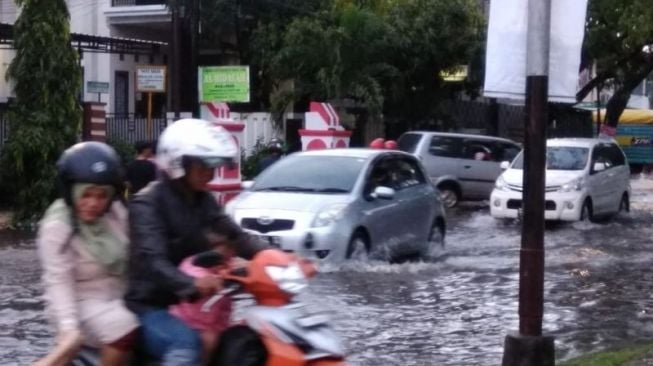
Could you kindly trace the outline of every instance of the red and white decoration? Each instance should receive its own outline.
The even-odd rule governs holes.
[[[302,150],[315,150],[335,148],[348,148],[352,132],[344,129],[340,124],[340,120],[337,113],[330,104],[326,103],[310,102],[310,112],[305,113],[305,129],[299,130],[302,143]]]
[[[202,119],[212,122],[216,125],[224,128],[231,133],[239,151],[241,146],[245,124],[238,122],[231,118],[229,106],[225,103],[202,103],[200,107],[200,114]],[[241,189],[240,158],[240,153],[236,158],[234,166],[228,167],[222,167],[216,170],[215,176],[213,180],[209,185],[211,189],[215,192],[220,203],[224,204],[239,193]]]

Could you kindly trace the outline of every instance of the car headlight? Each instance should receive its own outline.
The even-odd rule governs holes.
[[[267,266],[264,268],[267,275],[278,284],[279,288],[288,294],[295,295],[299,294],[309,284],[303,272],[298,263],[295,262],[285,267],[277,266]]]
[[[582,177],[573,180],[567,183],[562,185],[561,188],[557,191],[561,192],[581,191],[584,187],[584,181]]]
[[[319,212],[314,220],[313,227],[321,227],[328,226],[332,224],[343,216],[347,203],[340,203],[338,204],[334,204],[326,207]]]
[[[504,176],[499,176],[496,181],[495,184],[495,188],[498,190],[504,191],[508,191],[509,189],[507,184],[503,177]]]

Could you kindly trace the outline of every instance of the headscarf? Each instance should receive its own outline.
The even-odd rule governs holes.
[[[104,266],[107,271],[113,275],[119,276],[123,276],[125,272],[127,263],[127,250],[128,242],[114,232],[109,224],[107,215],[105,213],[93,222],[88,223],[75,218],[74,224],[81,241],[90,254],[100,263]],[[65,222],[73,226],[73,221],[72,208],[66,205],[63,199],[55,201],[44,216],[43,221],[57,220]],[[99,187],[106,190],[109,197],[113,197],[115,190],[112,186],[104,185],[97,185],[85,183],[78,183],[73,185],[72,190],[72,196],[74,205],[79,200],[87,189],[93,187]]]

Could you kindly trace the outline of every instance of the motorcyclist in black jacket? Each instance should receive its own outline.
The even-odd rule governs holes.
[[[208,231],[221,233],[232,246],[238,256],[249,260],[261,247],[224,213],[207,186],[212,179],[216,168],[231,161],[238,153],[238,149],[227,131],[206,121],[194,119],[182,119],[167,127],[159,139],[157,158],[158,166],[166,173],[159,180],[134,196],[130,204],[130,226],[131,248],[128,276],[128,288],[125,298],[128,308],[137,314],[141,323],[141,332],[145,348],[149,356],[160,360],[163,366],[195,366],[201,364],[201,347],[198,334],[168,312],[168,306],[183,300],[213,293],[222,287],[218,277],[206,277],[194,279],[178,270],[179,263],[185,258],[212,249],[206,235]]]

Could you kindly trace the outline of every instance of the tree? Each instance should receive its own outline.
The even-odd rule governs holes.
[[[398,39],[392,53],[392,62],[401,72],[401,78],[392,86],[394,97],[384,111],[389,118],[399,119],[402,123],[412,123],[430,119],[439,114],[439,100],[450,98],[453,94],[451,88],[443,83],[441,72],[451,70],[463,65],[470,65],[482,47],[485,25],[478,2],[473,0],[414,0],[400,2],[390,11],[389,20]],[[477,81],[476,88],[481,84]]]
[[[376,122],[383,113],[385,119],[399,119],[403,121],[428,118],[436,112],[437,100],[446,93],[439,72],[469,63],[475,50],[481,45],[483,21],[476,1],[470,0],[340,1],[327,11],[323,11],[318,17],[295,19],[284,36],[283,46],[276,57],[276,78],[293,80],[295,97],[308,96],[315,99],[351,99],[364,106],[369,116]]]
[[[270,96],[278,86],[280,80],[275,80],[271,74],[271,61],[280,48],[283,35],[289,24],[297,17],[309,17],[315,15],[328,1],[324,0],[197,0],[201,2],[201,17],[202,31],[200,43],[201,48],[212,50],[218,50],[223,57],[211,60],[212,64],[221,64],[229,62],[228,58],[234,58],[239,62],[250,66],[252,99],[251,107],[255,109],[268,109],[270,105]]]
[[[379,116],[382,111],[384,96],[382,83],[384,78],[392,78],[398,75],[397,70],[387,62],[393,43],[390,39],[392,32],[384,18],[367,9],[353,5],[322,12],[316,17],[297,18],[290,25],[283,39],[283,46],[276,56],[274,62],[274,77],[280,80],[293,80],[294,89],[290,92],[295,100],[306,98],[318,100],[352,99],[365,105],[373,116]]]
[[[14,26],[14,44],[16,55],[9,66],[6,77],[13,82],[15,99],[10,108],[9,116],[11,135],[3,150],[2,171],[15,195],[16,220],[32,220],[41,214],[55,195],[55,163],[61,152],[77,140],[81,124],[81,110],[77,100],[81,87],[81,70],[78,64],[78,55],[70,45],[69,13],[64,0],[17,0],[17,4],[23,9]]]
[[[605,120],[606,124],[612,127],[616,127],[620,116],[626,107],[632,91],[653,72],[653,8],[648,0],[589,0],[588,15],[584,48],[587,58],[596,62],[597,70],[596,77],[577,93],[577,100],[581,101],[594,89],[603,85],[611,86],[614,92],[607,105]]]
[[[251,68],[253,106],[272,109],[277,116],[291,103],[304,103],[309,100],[340,100],[375,122],[390,118],[406,120],[427,119],[436,111],[437,99],[451,92],[442,82],[439,72],[470,63],[482,45],[484,23],[478,0],[205,0],[202,4],[202,46],[211,49],[219,48],[222,54],[229,53]],[[289,82],[293,87],[279,88],[282,82]]]

